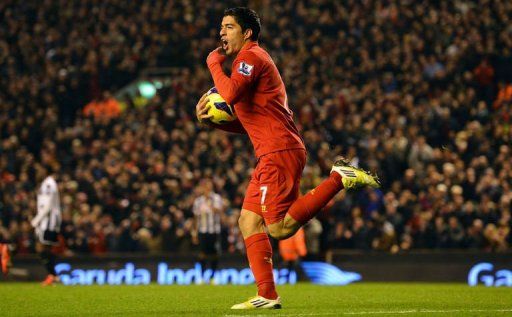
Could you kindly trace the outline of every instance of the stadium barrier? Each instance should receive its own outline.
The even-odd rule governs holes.
[[[491,253],[451,251],[443,252],[413,252],[405,254],[366,253],[339,251],[333,253],[331,264],[319,261],[304,261],[298,266],[291,269],[283,267],[277,258],[274,273],[276,284],[293,284],[299,281],[308,281],[319,284],[342,285],[358,281],[369,282],[457,282],[472,285],[499,286],[512,286],[512,253]],[[213,276],[211,270],[202,271],[195,254],[144,255],[130,254],[110,254],[101,256],[84,256],[62,257],[58,259],[56,270],[65,285],[111,284],[142,284],[155,283],[163,285],[176,284],[182,285],[208,282],[213,279],[216,284],[251,284],[254,280],[251,272],[246,265],[246,258],[242,255],[222,255],[219,269]],[[18,280],[31,281],[42,280],[46,274],[36,255],[19,256],[14,257],[14,265],[9,275],[0,280]]]

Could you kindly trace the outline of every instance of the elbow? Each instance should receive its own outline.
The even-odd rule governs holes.
[[[236,97],[234,93],[232,92],[230,92],[225,95],[227,96],[223,96],[223,98],[226,102],[229,105],[233,105],[235,103],[235,99]]]
[[[222,97],[229,105],[234,105],[232,104],[236,103],[238,97],[237,88],[236,86],[231,86],[221,91],[220,89],[219,92]]]

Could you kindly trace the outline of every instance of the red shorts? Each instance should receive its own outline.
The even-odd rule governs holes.
[[[267,154],[259,158],[256,168],[251,176],[250,182],[248,186],[242,208],[256,213],[264,218],[266,224],[270,224],[278,222],[284,218],[289,208],[299,198],[299,189],[301,176],[306,162],[306,151],[302,149],[293,149],[275,152]]]

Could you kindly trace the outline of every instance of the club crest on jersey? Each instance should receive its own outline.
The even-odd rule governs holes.
[[[239,66],[238,68],[238,72],[243,75],[246,76],[250,76],[252,72],[252,70],[254,66],[246,63],[242,61]]]

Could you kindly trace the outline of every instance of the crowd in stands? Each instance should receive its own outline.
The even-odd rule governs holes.
[[[62,241],[70,253],[141,252],[181,251],[195,249],[191,208],[200,178],[210,177],[228,206],[223,216],[222,244],[224,252],[243,252],[243,243],[236,224],[248,179],[256,162],[249,140],[244,136],[209,130],[196,122],[194,112],[197,99],[213,84],[204,62],[207,55],[218,43],[219,24],[225,6],[247,4],[260,14],[263,26],[260,43],[272,55],[287,88],[290,106],[309,151],[302,184],[303,193],[314,187],[328,174],[333,161],[341,154],[353,163],[378,173],[383,185],[381,189],[338,194],[321,215],[306,227],[305,238],[312,255],[338,248],[403,252],[413,249],[468,249],[498,252],[509,250],[512,243],[512,119],[512,2],[503,0],[443,1],[342,1],[314,0],[272,2],[264,0],[220,2],[200,1],[107,1],[6,1],[0,2],[0,212],[0,238],[16,243],[18,253],[33,253],[34,239],[29,222],[36,212],[36,176],[53,171],[57,174],[63,210]],[[133,80],[147,67],[176,67],[178,75],[143,108],[128,104],[123,112],[110,95]]]

